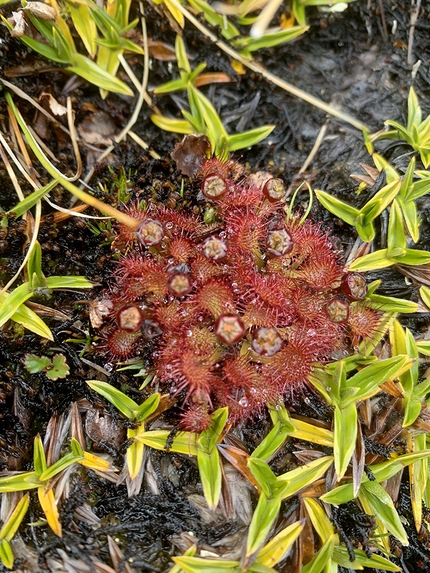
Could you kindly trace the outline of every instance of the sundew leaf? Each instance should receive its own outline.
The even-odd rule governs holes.
[[[2,527],[0,531],[0,540],[5,540],[9,541],[13,538],[19,527],[28,509],[29,503],[29,494],[24,495],[16,506],[9,518]]]
[[[259,551],[256,558],[256,562],[264,565],[268,567],[272,567],[282,560],[283,558],[290,549],[304,528],[304,523],[297,521],[285,528],[281,531]]]
[[[135,420],[135,412],[138,408],[137,403],[122,392],[106,382],[95,380],[90,380],[86,382],[93,390],[107,399],[112,404],[127,418],[131,420]]]
[[[213,449],[210,454],[207,453],[198,448],[197,455],[198,466],[203,489],[204,496],[210,508],[215,509],[218,504],[221,492],[222,478],[222,473],[220,456],[217,448]]]
[[[281,503],[281,500],[280,496],[268,499],[264,493],[261,493],[249,527],[246,551],[246,558],[250,557],[261,548],[278,515]]]

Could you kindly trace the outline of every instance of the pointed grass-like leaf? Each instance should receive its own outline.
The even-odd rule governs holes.
[[[422,459],[409,466],[409,476],[411,496],[412,511],[414,516],[415,527],[417,532],[421,530],[423,515],[423,508],[425,500],[424,497],[429,476],[429,465],[427,459]],[[426,450],[426,435],[423,434],[415,436],[408,436],[407,440],[409,449],[417,452]]]
[[[321,204],[330,212],[350,225],[355,227],[356,220],[359,214],[359,210],[355,208],[325,192],[321,190],[316,189],[315,192],[316,195]]]
[[[354,547],[354,553],[355,559],[351,562],[347,548],[336,544],[333,550],[333,555],[332,560],[337,564],[347,569],[350,568],[354,570],[360,570],[364,568],[370,568],[379,570],[394,571],[401,571],[400,567],[392,563],[386,558],[374,553],[369,558],[366,554],[365,551],[356,549]]]
[[[422,120],[422,112],[417,98],[416,93],[412,86],[409,91],[408,98],[408,113],[406,129],[409,131],[411,131],[414,125],[419,125]]]
[[[80,289],[87,288],[93,288],[94,284],[83,276],[51,276],[45,278],[46,285],[49,289],[72,288]]]
[[[101,457],[96,455],[89,452],[84,452],[83,457],[76,461],[78,464],[94,471],[104,472],[113,469],[109,461]]]
[[[132,440],[131,444],[128,448],[126,454],[126,463],[130,478],[134,481],[138,475],[143,462],[144,448],[144,443],[135,439],[138,434],[142,433],[143,427],[143,423],[142,426],[137,428],[129,428],[127,431],[127,438]]]
[[[372,514],[376,516],[377,520],[381,521],[388,531],[400,541],[404,545],[409,545],[408,536],[403,526],[399,515],[394,506],[392,499],[381,485],[375,481],[368,481],[363,483],[360,489],[359,499],[364,498],[370,506]]]
[[[364,224],[370,223],[384,211],[388,207],[399,192],[401,185],[400,179],[389,183],[381,189],[360,209],[360,213],[363,217]]]
[[[0,560],[6,568],[12,569],[14,562],[14,557],[12,549],[8,540],[3,538],[0,542]]]
[[[24,472],[11,475],[0,476],[0,493],[11,493],[19,491],[24,491],[37,488],[41,486],[41,483],[39,479],[39,476],[36,471],[32,471],[28,472]]]
[[[400,175],[385,158],[380,155],[376,153],[372,153],[372,158],[378,171],[382,172],[383,170],[385,173],[387,183],[391,183],[400,179]],[[383,132],[383,137],[386,138],[386,137],[390,138],[388,132]],[[397,138],[396,133],[392,131],[392,138]]]
[[[32,310],[24,305],[21,305],[14,313],[11,317],[11,319],[37,335],[52,341],[54,340],[52,332],[42,319]],[[0,305],[4,300],[10,296],[9,293],[3,293],[0,297]]]
[[[129,96],[133,96],[132,90],[123,82],[113,75],[103,69],[97,64],[82,54],[77,53],[73,55],[73,65],[67,67],[67,70],[78,75],[92,84],[104,90]]]
[[[52,530],[57,536],[62,537],[62,527],[59,518],[59,514],[57,505],[55,499],[54,491],[50,488],[46,486],[38,487],[38,499],[47,520],[48,524]]]
[[[377,294],[371,294],[366,298],[374,303],[375,303],[377,309],[388,313],[414,313],[418,312],[419,308],[418,304],[412,301],[410,301],[393,297],[389,297]]]
[[[422,265],[430,263],[430,252],[428,251],[406,248],[403,256],[396,259],[396,263],[404,265],[412,265],[410,266]]]
[[[252,557],[263,545],[279,513],[281,502],[280,496],[268,499],[264,493],[261,493],[249,527],[246,549],[246,559]]]
[[[422,299],[425,305],[430,309],[430,288],[424,285],[420,287],[419,292]]]
[[[242,36],[232,42],[235,47],[240,50],[240,53],[246,57],[249,57],[251,53],[258,50],[277,46],[290,41],[306,32],[309,28],[309,26],[295,26],[282,30],[277,30],[274,32],[268,32],[258,38],[250,36]]]
[[[390,215],[388,228],[387,245],[387,256],[390,258],[394,258],[398,256],[402,256],[405,252],[407,239],[405,234],[402,213],[398,203],[395,199],[392,203],[390,210]]]
[[[191,123],[187,120],[182,120],[170,118],[161,115],[153,114],[150,117],[151,121],[158,127],[163,130],[175,133],[182,134],[190,134],[194,133],[194,128]]]
[[[352,455],[356,446],[357,432],[357,405],[354,401],[345,407],[341,407],[336,403],[334,407],[334,455],[336,475],[338,482],[343,477],[351,460]]]
[[[419,225],[417,209],[414,201],[399,201],[399,206],[406,226],[409,234],[412,239],[415,243],[419,241]]]
[[[5,540],[9,541],[13,538],[19,527],[28,509],[29,505],[29,494],[25,494],[20,500],[17,504],[12,513],[8,519],[4,524],[0,531],[0,540]]]
[[[189,3],[198,13],[203,12],[204,17],[211,25],[220,27],[220,31],[224,38],[228,40],[234,37],[239,35],[239,31],[224,15],[217,13],[213,7],[208,3],[204,0],[190,0]]]
[[[207,429],[200,433],[198,440],[199,449],[207,453],[211,453],[214,449],[224,429],[228,416],[228,407],[217,409],[211,416],[211,424]]]
[[[409,199],[409,196],[412,189],[415,169],[415,157],[412,157],[409,163],[401,182],[401,186],[398,194],[398,198],[401,202]]]
[[[17,217],[21,216],[28,211],[39,201],[48,193],[54,189],[58,185],[58,181],[54,180],[48,184],[34,191],[24,199],[7,212],[9,214],[13,213]]]
[[[277,479],[275,475],[268,464],[264,461],[258,458],[251,457],[248,461],[248,466],[259,486],[266,496],[268,498],[272,497],[276,484]]]
[[[187,556],[181,556],[177,557],[172,557],[172,559],[181,569],[187,573],[225,573],[229,570],[239,573],[239,562],[237,561],[218,559],[208,559],[199,557]]]
[[[342,401],[342,406],[345,407],[350,403],[365,399],[373,395],[376,389],[387,380],[396,378],[412,365],[413,361],[411,361],[407,355],[401,355],[382,360],[365,367],[356,374],[348,379],[346,383],[346,388],[357,388],[358,392],[353,397]]]
[[[335,536],[333,535],[328,538],[323,544],[321,548],[311,561],[302,567],[301,573],[320,573],[325,567],[329,565],[333,555],[334,546],[335,542]]]
[[[44,449],[42,441],[39,434],[34,438],[34,444],[33,459],[34,469],[39,478],[47,468],[46,458]]]
[[[260,459],[265,461],[271,458],[276,452],[285,442],[288,436],[294,428],[291,423],[292,429],[285,428],[280,422],[277,422],[273,428],[252,453],[251,457]]]
[[[12,291],[12,293],[3,293],[0,299],[0,327],[4,325],[27,300],[33,296],[28,283],[24,283]]]
[[[320,427],[304,421],[296,419],[292,419],[291,421],[295,429],[290,436],[298,440],[302,440],[328,447],[333,447],[334,436],[332,431]]]
[[[283,474],[277,477],[276,488],[277,486],[277,495],[284,499],[293,495],[305,488],[309,486],[315,481],[322,477],[328,469],[333,463],[333,456],[324,456]]]
[[[389,249],[385,248],[363,256],[356,259],[350,264],[349,269],[351,271],[363,272],[376,270],[388,267],[394,265],[395,261],[388,259],[388,250]]]
[[[268,567],[272,567],[282,560],[283,558],[288,552],[304,528],[304,524],[297,521],[282,530],[258,552],[256,559],[257,563],[262,564]]]
[[[122,392],[108,383],[96,380],[90,380],[86,382],[90,387],[93,390],[104,397],[120,411],[124,416],[130,420],[135,420],[135,412],[138,408],[137,403]]]
[[[229,152],[251,147],[256,144],[268,137],[273,130],[277,126],[273,125],[264,126],[236,134],[232,135],[228,135],[226,142],[227,148]]]
[[[82,458],[81,456],[77,456],[72,452],[65,455],[56,462],[47,468],[41,473],[39,477],[40,481],[46,482],[50,480],[71,465],[80,461]]]
[[[303,502],[313,526],[322,542],[326,541],[335,534],[333,525],[320,503],[316,499],[303,497]]]
[[[142,422],[146,419],[158,408],[160,401],[161,397],[161,393],[154,393],[148,398],[138,407],[134,413],[135,414],[135,418],[137,422]]]
[[[97,27],[94,20],[91,16],[91,12],[86,4],[70,1],[69,1],[68,0],[67,5],[73,24],[91,58],[96,55],[97,47],[96,41],[97,37]]]
[[[213,449],[210,454],[207,453],[198,447],[197,458],[198,466],[205,499],[211,509],[215,509],[218,505],[221,492],[222,480],[222,472],[220,456],[217,448]]]
[[[139,433],[135,438],[148,446],[158,450],[165,450],[172,452],[193,456],[197,456],[197,444],[198,434],[187,432],[181,432],[175,436],[172,442],[169,438],[171,437],[171,432],[167,430],[155,430]]]

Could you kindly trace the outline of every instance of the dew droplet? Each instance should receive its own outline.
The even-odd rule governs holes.
[[[248,406],[248,400],[244,397],[240,399],[239,402],[238,402],[241,407],[245,407],[244,408]]]

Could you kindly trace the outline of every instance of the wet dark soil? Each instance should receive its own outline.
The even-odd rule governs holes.
[[[55,292],[51,298],[33,301],[65,314],[60,320],[54,314],[45,318],[56,339],[51,344],[8,323],[0,334],[0,469],[26,470],[31,467],[33,440],[37,433],[45,436],[50,420],[63,425],[72,403],[77,403],[91,450],[109,455],[117,467],[122,467],[127,444],[111,434],[97,436],[85,426],[88,409],[95,409],[125,432],[126,422],[99,396],[90,391],[85,381],[100,375],[100,367],[108,381],[140,401],[145,394],[138,390],[142,380],[128,371],[117,371],[97,344],[97,335],[89,322],[90,302],[108,285],[116,264],[110,245],[115,234],[109,225],[101,229],[74,218],[59,222],[46,204],[39,236],[45,275],[81,274],[98,284],[91,292]],[[189,547],[191,531],[203,549],[238,558],[249,522],[226,504],[223,511],[208,516],[201,504],[201,488],[194,459],[151,450],[142,491],[129,499],[125,485],[116,485],[90,471],[77,471],[70,476],[69,494],[59,507],[64,537],[56,538],[47,527],[21,527],[21,541],[15,545],[15,571],[101,571],[94,561],[110,564],[116,571],[165,572],[171,567],[170,557]],[[410,3],[391,0],[356,0],[343,13],[324,13],[312,8],[308,10],[310,29],[306,35],[280,48],[259,51],[256,57],[267,69],[296,86],[352,114],[372,131],[379,130],[387,118],[405,122],[408,90],[413,84],[425,114],[430,113],[430,13],[423,5],[417,19],[409,64]],[[365,203],[378,186],[357,196],[352,173],[363,173],[360,163],[371,163],[359,131],[277,88],[256,73],[236,74],[225,54],[187,24],[184,36],[193,63],[206,62],[208,72],[225,72],[233,81],[204,89],[232,133],[272,122],[277,125],[269,139],[235,154],[252,171],[267,170],[284,179],[287,185],[305,178],[313,185],[357,205]],[[96,195],[115,205],[119,200],[114,180],[121,168],[129,176],[129,198],[163,202],[172,206],[193,201],[196,191],[192,181],[182,177],[169,155],[180,137],[157,129],[149,118],[151,111],[146,105],[133,129],[162,159],[155,159],[130,139],[116,146],[108,161],[98,164],[90,183]],[[46,91],[65,104],[64,87],[68,77],[63,70],[27,49],[0,27],[0,79],[6,79],[36,100]],[[113,94],[103,101],[94,87],[82,82],[70,94],[78,126],[94,113],[104,112],[117,134],[132,113],[134,101]],[[393,559],[405,573],[430,570],[430,546],[426,524],[418,534],[414,529],[406,476],[399,493],[398,506],[411,540],[409,548],[392,545]],[[23,259],[27,236],[25,223],[9,218],[9,228],[0,238],[0,287],[14,275]],[[353,503],[338,510],[335,522],[343,541],[352,547],[365,546],[373,526]],[[50,356],[62,352],[71,368],[69,377],[50,381],[43,373],[29,374],[22,362],[27,353]],[[45,139],[66,175],[77,169],[69,142],[55,125],[46,125]],[[369,279],[383,277],[382,293],[417,300],[417,286],[394,269],[371,275]],[[357,238],[352,230],[314,203],[312,216],[331,229],[346,253]],[[263,416],[235,429],[232,435],[251,452],[269,428],[269,421]],[[314,395],[296,397],[289,406],[292,412],[323,422],[329,419],[325,405]],[[174,44],[175,35],[151,5],[145,7],[149,38]],[[294,467],[295,452],[310,445],[294,441],[272,462],[276,473]],[[6,212],[18,201],[4,166],[0,163],[1,190],[0,208]],[[380,151],[402,172],[409,159],[402,144],[381,144]],[[172,71],[165,62],[151,58],[150,89],[172,78]],[[154,103],[167,115],[180,117],[181,95],[154,97]],[[257,495],[241,482],[232,505],[241,503],[251,512]],[[327,133],[313,161],[301,176],[299,172],[324,123]],[[300,515],[299,502],[295,499],[284,503],[279,528]],[[428,248],[430,204],[423,200],[421,213],[423,224],[421,248]],[[26,101],[13,96],[29,125],[38,120],[33,107]],[[428,315],[408,317],[408,326],[417,332],[428,329]],[[124,559],[114,566],[108,547],[108,535],[120,546]],[[295,551],[277,567],[281,573],[298,572]],[[9,133],[5,99],[0,91],[0,124],[3,133]],[[27,522],[37,522],[43,515],[33,495]],[[64,207],[70,207],[69,194],[55,190],[51,198]],[[368,451],[380,456],[389,455],[375,440],[368,440]],[[142,74],[142,62],[135,57],[129,59],[137,76]],[[19,4],[13,1],[0,9],[7,17]],[[93,155],[83,146],[84,165],[92,165]],[[76,511],[84,505],[90,508],[92,521]],[[170,428],[175,416],[164,415],[163,423]],[[378,237],[383,237],[387,222],[382,219]],[[110,196],[99,190],[99,182],[112,192]],[[181,197],[181,180],[186,184]]]

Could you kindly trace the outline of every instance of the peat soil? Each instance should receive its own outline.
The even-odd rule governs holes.
[[[108,454],[119,469],[124,463],[126,424],[112,406],[90,391],[84,381],[97,377],[125,390],[140,402],[142,395],[138,390],[141,380],[128,371],[117,372],[102,349],[91,343],[90,303],[108,284],[116,265],[110,246],[113,236],[109,226],[97,233],[79,218],[61,220],[45,204],[39,238],[43,254],[43,270],[46,275],[80,274],[100,285],[90,292],[57,292],[48,300],[41,298],[33,300],[52,309],[45,318],[56,338],[51,344],[9,322],[0,334],[0,470],[25,470],[30,469],[34,436],[66,427],[71,404],[76,402],[87,441],[92,451]],[[226,557],[238,557],[257,496],[236,475],[229,478],[231,500],[215,516],[205,511],[195,461],[182,456],[153,451],[146,453],[145,479],[139,495],[128,498],[126,484],[117,485],[89,471],[76,471],[69,476],[68,495],[59,508],[64,537],[58,538],[46,527],[22,527],[15,546],[15,571],[98,572],[94,559],[118,570],[165,572],[172,566],[171,556],[181,554],[197,537],[200,547]],[[405,122],[408,90],[413,84],[426,116],[430,111],[430,12],[422,7],[411,39],[411,4],[392,0],[356,0],[343,13],[326,13],[308,9],[310,29],[306,35],[280,48],[260,51],[256,57],[267,69],[296,86],[353,115],[373,131],[381,129],[386,118]],[[228,57],[188,24],[183,35],[193,63],[207,62],[207,71],[227,73],[233,81],[204,88],[231,133],[266,124],[277,124],[269,139],[236,155],[251,171],[266,170],[294,185],[304,177],[312,184],[360,206],[384,183],[380,181],[357,197],[353,173],[365,174],[359,163],[371,164],[360,131],[295,98],[253,72],[237,75]],[[108,137],[120,131],[130,116],[135,102],[112,94],[102,101],[96,89],[80,80],[70,88],[68,75],[59,67],[28,50],[0,26],[0,81],[6,79],[37,101],[47,92],[64,105],[66,95],[71,95],[77,128]],[[149,118],[151,110],[144,106],[134,130],[162,159],[155,159],[129,138],[117,146],[107,160],[96,165],[90,184],[96,195],[115,204],[118,195],[114,180],[121,167],[130,177],[129,199],[144,198],[173,206],[196,198],[196,184],[179,173],[169,154],[181,137],[157,129]],[[407,482],[403,483],[396,503],[410,538],[410,547],[393,546],[394,561],[406,572],[430,570],[430,545],[426,526],[417,534],[413,524]],[[13,96],[28,124],[33,125],[58,160],[58,167],[70,176],[77,169],[70,143],[56,125],[43,121],[26,100]],[[7,283],[23,260],[27,238],[26,224],[12,219],[0,238],[0,286]],[[352,503],[337,509],[334,519],[344,541],[349,540],[351,547],[364,546],[374,524]],[[30,374],[22,365],[26,353],[49,356],[63,353],[70,368],[70,375],[52,382],[44,373]],[[417,300],[417,286],[397,271],[383,272],[382,293]],[[330,228],[347,254],[357,238],[351,230],[314,203],[311,214]],[[152,5],[145,6],[149,39],[174,45],[175,33]],[[234,437],[252,451],[267,431],[270,422],[263,417],[233,430]],[[322,421],[329,419],[324,405],[313,395],[295,397],[289,407],[293,412]],[[411,150],[393,141],[378,148],[398,170],[405,170]],[[176,67],[151,56],[149,89],[171,79]],[[292,441],[273,462],[274,471],[282,472],[298,462],[295,452],[310,445]],[[6,212],[18,201],[4,166],[0,163],[0,208]],[[179,116],[184,94],[154,97],[154,102],[166,115]],[[430,204],[425,198],[419,206],[423,224],[419,248],[427,248],[429,237]],[[324,124],[327,132],[313,160],[301,176],[299,172]],[[299,515],[297,498],[284,504],[280,526]],[[417,333],[428,329],[428,314],[411,316],[406,323]],[[294,552],[278,565],[281,573],[297,573],[297,556]],[[6,102],[0,91],[0,120],[3,133],[9,133]],[[26,523],[42,519],[41,509],[33,495]],[[86,145],[81,146],[85,170],[92,166],[97,155]],[[63,207],[70,207],[70,195],[58,189],[50,197]],[[374,455],[388,454],[376,437],[366,445]],[[133,56],[129,61],[138,77],[142,74],[142,60]],[[0,8],[6,17],[19,6],[14,1]],[[383,245],[387,221],[381,218],[378,242]],[[99,182],[115,193],[109,197],[99,189]],[[42,183],[49,181],[35,162]],[[103,147],[102,138],[95,138],[96,146]],[[184,180],[184,198],[178,193]],[[169,428],[168,413],[162,421]],[[100,418],[94,424],[94,411]],[[31,192],[24,181],[23,190]]]

